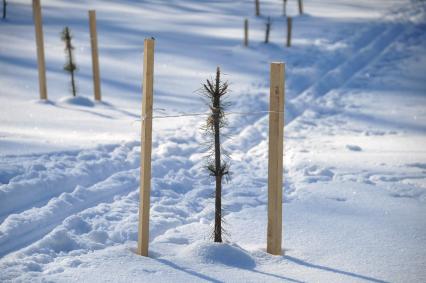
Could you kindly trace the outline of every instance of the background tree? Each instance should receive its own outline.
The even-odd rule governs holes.
[[[269,37],[271,25],[271,21],[270,17],[268,17],[266,25],[265,41],[265,43],[268,43],[269,41]]]
[[[221,147],[221,134],[220,130],[227,125],[224,109],[227,106],[222,97],[228,93],[228,83],[221,81],[220,75],[221,75],[220,69],[218,66],[217,68],[215,80],[208,80],[203,84],[202,95],[207,99],[207,103],[211,111],[211,113],[207,119],[205,126],[203,128],[209,139],[208,145],[207,168],[211,176],[215,177],[215,215],[214,238],[214,242],[222,242],[222,232],[224,232],[222,226],[222,208],[221,204],[222,184],[223,176],[229,175],[229,163],[224,160],[226,157]]]
[[[6,0],[3,0],[3,13],[2,18],[5,19],[6,19],[6,8],[7,4]]]
[[[286,17],[286,13],[287,7],[286,9],[287,5],[287,0],[283,0],[283,16]]]
[[[73,96],[76,96],[76,88],[74,76],[74,73],[77,69],[75,62],[74,64],[74,59],[73,52],[74,48],[71,43],[72,37],[70,33],[69,27],[65,27],[62,33],[61,37],[65,44],[65,48],[66,56],[67,61],[64,66],[64,70],[70,73],[71,77],[71,84],[72,92]]]

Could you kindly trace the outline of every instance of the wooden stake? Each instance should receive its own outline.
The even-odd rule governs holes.
[[[284,63],[271,63],[270,70],[270,94],[269,135],[268,179],[268,216],[267,239],[267,252],[271,254],[278,255],[282,253],[281,247],[282,241],[282,201],[283,179],[283,145],[284,123],[284,89],[285,67]]]
[[[303,13],[303,0],[298,0],[299,14],[302,15]]]
[[[40,99],[47,99],[47,95],[46,72],[45,65],[44,46],[43,33],[42,24],[42,20],[40,0],[32,0],[33,8],[33,15],[35,27],[35,31],[37,51],[38,70],[39,76],[39,87]]]
[[[138,231],[138,243],[137,254],[144,256],[148,256],[149,230],[150,193],[151,181],[151,161],[152,139],[152,119],[153,97],[154,56],[154,39],[145,39],[144,44],[144,56],[143,79],[142,119],[141,145],[140,188],[139,224]]]
[[[97,39],[96,16],[96,11],[94,10],[89,10],[89,15],[90,37],[91,44],[92,62],[93,81],[94,91],[94,97],[96,101],[101,101],[101,97],[100,76],[99,64],[98,45]]]
[[[287,47],[290,47],[291,45],[292,29],[292,19],[291,17],[287,17]]]
[[[247,48],[248,44],[248,19],[245,19],[244,22],[244,46],[246,46]]]
[[[260,7],[259,0],[255,0],[255,6],[256,16],[260,16]]]

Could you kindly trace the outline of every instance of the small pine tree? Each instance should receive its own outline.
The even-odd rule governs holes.
[[[214,238],[214,242],[222,242],[222,232],[224,232],[222,225],[222,208],[221,204],[222,184],[223,176],[229,175],[229,163],[222,159],[226,156],[221,148],[221,136],[220,129],[224,128],[227,124],[224,110],[227,105],[223,100],[223,96],[228,93],[228,83],[221,81],[220,74],[221,74],[219,66],[217,68],[215,80],[208,80],[203,85],[201,93],[207,99],[207,103],[211,111],[211,113],[207,119],[206,123],[203,128],[205,134],[209,139],[208,145],[209,153],[207,160],[207,168],[211,176],[215,178],[216,185],[215,188],[215,215]]]
[[[66,57],[67,61],[64,66],[64,70],[70,73],[71,77],[71,83],[72,93],[75,98],[76,95],[76,88],[74,76],[74,73],[77,69],[76,65],[74,62],[74,58],[73,53],[74,47],[73,47],[71,42],[72,38],[70,31],[68,27],[65,27],[63,31],[62,32],[61,37],[62,41],[64,41],[65,45],[65,49]]]

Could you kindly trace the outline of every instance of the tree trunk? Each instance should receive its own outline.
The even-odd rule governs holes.
[[[222,242],[222,238],[221,231],[222,233],[221,222],[222,215],[221,212],[221,201],[222,179],[221,159],[220,138],[220,123],[219,125],[220,117],[220,94],[218,93],[214,96],[213,110],[214,120],[214,132],[215,160],[215,177],[216,181],[215,202],[215,219],[214,242]],[[216,88],[217,92],[219,92],[220,83],[219,70],[218,68],[216,79]]]
[[[222,186],[221,184],[222,176],[218,175],[220,176],[216,176],[216,185],[215,206],[215,225],[214,238],[214,242],[222,242],[222,231],[221,222],[222,218],[221,209],[221,192]]]
[[[266,25],[265,41],[265,43],[268,43],[269,42],[270,26],[271,26],[270,17],[268,17],[268,21]]]
[[[75,84],[74,75],[74,70],[71,70],[71,79],[72,89],[73,95],[75,98],[76,94]]]
[[[283,0],[283,16],[286,17],[286,8],[287,0]]]
[[[7,18],[6,17],[6,7],[7,5],[6,0],[3,0],[3,19]]]

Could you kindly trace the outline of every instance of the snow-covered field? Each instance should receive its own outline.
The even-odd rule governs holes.
[[[293,47],[285,48],[285,21],[280,0],[261,0],[261,17],[254,17],[254,1],[242,0],[42,1],[43,11],[49,102],[39,102],[31,0],[9,0],[7,19],[0,24],[0,282],[88,282],[99,281],[124,282],[426,282],[426,2],[411,0],[304,0],[305,15],[299,17],[296,0],[288,0],[288,14],[294,16]],[[232,157],[232,179],[224,186],[223,199],[226,214],[227,244],[213,244],[210,238],[214,217],[213,184],[203,167],[203,136],[199,129],[204,117],[156,118],[154,123],[150,258],[135,255],[138,216],[141,86],[143,40],[152,36],[156,38],[154,102],[155,116],[205,112],[205,106],[196,91],[204,80],[212,76],[219,64],[231,85],[231,112],[258,112],[252,115],[229,114],[231,138],[226,142]],[[283,229],[283,257],[266,254],[268,116],[269,90],[269,64],[272,60],[286,62],[286,82]],[[91,65],[87,9],[97,10],[103,104],[92,101]],[[60,33],[67,24],[73,33],[78,70],[77,79],[80,100],[70,99],[69,78],[62,69],[65,59]],[[242,47],[243,21],[246,16],[250,22],[250,47]],[[272,17],[271,44],[263,44],[266,16]]]

